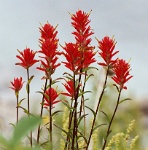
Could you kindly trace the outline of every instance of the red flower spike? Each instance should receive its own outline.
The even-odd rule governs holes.
[[[67,84],[64,84],[64,86],[67,91],[65,94],[64,92],[62,93],[61,94],[68,96],[72,98],[74,98],[75,93],[74,90],[75,92],[74,86],[74,82],[71,80],[70,80],[65,83]]]
[[[94,58],[95,53],[94,52],[90,50],[84,51],[80,51],[78,45],[73,43],[67,43],[66,42],[65,47],[62,48],[66,51],[63,54],[65,57],[67,61],[68,62],[63,62],[67,68],[76,73],[80,73],[79,72],[81,68],[85,69],[86,68],[91,64],[96,61]]]
[[[21,60],[21,62],[20,63],[16,63],[15,65],[19,65],[25,68],[26,69],[27,69],[33,65],[37,62],[39,61],[34,59],[36,53],[32,50],[29,49],[31,48],[26,48],[26,50],[25,48],[23,52],[22,50],[22,52],[18,50],[18,51],[20,54],[21,55],[16,55],[17,58]]]
[[[56,30],[56,26],[55,28],[48,23],[46,24],[41,28],[40,29],[41,35],[40,42],[41,46],[40,44],[41,50],[38,52],[44,55],[39,57],[42,58],[41,62],[41,66],[36,68],[38,69],[45,72],[46,76],[47,79],[51,74],[53,74],[55,70],[60,64],[59,62],[57,65],[56,61],[57,63],[58,57],[56,57],[62,53],[60,53],[57,51],[58,45],[58,41],[59,41],[56,37],[56,36],[58,32]]]
[[[40,38],[41,42],[43,38],[43,40],[50,39],[56,39],[56,36],[58,32],[56,30],[56,26],[55,28],[51,25],[48,23],[46,23],[42,28],[38,28],[40,29],[41,36],[41,40]]]
[[[115,45],[116,44],[114,40],[115,39],[111,39],[107,36],[103,38],[102,41],[97,40],[99,41],[98,42],[99,46],[97,47],[102,51],[100,52],[99,53],[101,57],[102,57],[105,62],[101,63],[98,63],[98,64],[103,66],[107,66],[111,68],[112,68],[115,63],[116,63],[117,59],[113,60],[113,56],[119,52],[120,51],[115,51],[114,53]]]
[[[64,51],[65,49],[65,53],[62,54],[65,56],[65,57],[67,61],[68,62],[63,62],[67,68],[74,72],[79,72],[77,71],[81,69],[80,68],[81,58],[80,60],[81,56],[80,53],[76,44],[71,43],[66,43],[64,48],[63,46]]]
[[[24,82],[22,82],[22,77],[18,78],[14,78],[14,81],[12,82],[10,82],[12,86],[13,87],[9,87],[17,93],[21,90],[22,87]]]
[[[126,61],[122,59],[118,59],[115,65],[114,66],[113,70],[114,74],[115,75],[111,78],[120,86],[120,89],[127,89],[127,87],[123,85],[127,82],[127,81],[133,77],[134,76],[131,76],[129,72],[130,70],[130,66]]]
[[[84,51],[85,50],[93,50],[94,48],[95,47],[89,46],[89,45],[91,41],[91,38],[88,38],[93,34],[95,34],[91,31],[91,27],[89,25],[90,22],[89,17],[90,13],[88,14],[84,12],[83,12],[80,10],[78,10],[75,15],[74,13],[71,17],[72,21],[71,25],[72,23],[72,26],[77,30],[71,34],[74,34],[75,36],[76,42],[78,45],[80,49],[80,50]]]
[[[56,94],[58,93],[52,88],[48,88],[45,92],[44,101],[45,99],[44,104],[44,106],[47,107],[48,106],[49,107],[51,103],[51,105],[53,109],[53,105],[59,102],[60,102],[60,100],[56,100],[59,95],[60,94]]]
[[[37,67],[37,69],[38,69],[45,72],[46,76],[45,78],[47,78],[52,74],[53,74],[55,70],[59,65],[60,67],[60,63],[56,64],[56,62],[58,58],[56,56],[55,58],[51,60],[51,61],[46,58],[45,59],[43,62],[41,59],[41,67]]]

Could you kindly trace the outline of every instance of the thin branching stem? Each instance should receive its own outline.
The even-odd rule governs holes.
[[[86,123],[85,110],[84,96],[84,94],[82,94],[81,98],[80,111],[79,117],[81,117],[82,112],[83,110],[84,118],[84,137],[86,134]],[[84,83],[82,89],[82,93],[84,93],[85,88],[86,84],[85,80],[86,82],[87,72],[86,70],[85,74]]]
[[[42,118],[43,112],[43,107],[44,99],[44,95],[43,93],[41,105],[40,118]],[[38,126],[37,139],[37,143],[39,144],[40,135],[41,125]],[[44,87],[44,93],[45,93],[47,86],[47,81],[49,80],[46,79]]]
[[[29,68],[27,68],[27,82],[28,80],[27,85],[27,95],[28,109],[28,117],[30,117],[30,85],[29,78],[30,80],[29,72]],[[30,133],[30,144],[32,148],[32,130]]]
[[[53,145],[52,140],[52,101],[50,100],[51,96],[51,93],[49,93],[49,105],[50,103],[49,110],[49,126],[50,138],[51,150],[52,150],[52,145],[53,147],[52,143]],[[52,80],[50,75],[49,84],[49,88],[51,88]]]
[[[104,138],[104,143],[102,149],[103,150],[105,149],[107,142],[108,137],[111,131],[110,128],[111,130],[111,126],[113,122],[113,120],[117,111],[117,107],[118,109],[120,99],[122,88],[120,88],[119,93],[117,100],[116,106],[114,110],[113,114],[108,127],[105,139]]]
[[[17,102],[17,107],[16,105],[17,112],[16,113],[17,117],[16,121],[18,124],[18,116],[19,114],[18,109],[18,105],[19,101],[18,103],[19,99],[19,96],[17,92],[16,96]]]
[[[108,74],[109,68],[108,66],[106,73],[105,79],[102,91],[99,98],[97,106],[93,120],[91,129],[88,140],[86,148],[86,150],[88,150],[88,149],[90,142],[93,132],[94,127],[96,120],[96,119],[98,112],[101,101],[104,93],[105,88],[106,88]]]

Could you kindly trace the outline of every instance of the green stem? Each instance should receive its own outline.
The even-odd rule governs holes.
[[[50,92],[49,99],[49,104],[50,102],[49,111],[49,127],[50,137],[50,141],[51,147],[50,145],[51,150],[52,150],[53,147],[52,142],[52,103],[50,99],[51,95],[51,94]],[[49,84],[49,88],[51,88],[52,81],[51,77],[49,81],[50,83]]]
[[[94,127],[96,120],[97,115],[101,101],[104,93],[105,87],[106,89],[107,80],[109,68],[108,66],[105,78],[105,80],[101,94],[99,98],[99,99],[95,113],[92,125],[91,130],[89,136],[88,142],[87,143],[86,150],[88,150],[88,149],[90,142],[93,132]]]
[[[77,88],[76,89],[75,73],[74,75],[74,94],[75,92],[74,99],[74,120],[73,125],[74,123],[73,128],[73,133],[72,144],[71,149],[74,150],[75,148],[75,144],[77,147],[78,149],[78,144],[77,140],[74,139],[77,139],[77,127],[78,129],[77,124],[77,105],[78,101],[77,103],[79,90],[79,84]],[[79,82],[81,79],[81,77],[79,77]],[[75,143],[76,140],[76,144]]]
[[[106,135],[104,142],[104,144],[102,148],[102,150],[104,150],[106,146],[108,137],[111,131],[110,129],[113,122],[113,120],[115,116],[119,103],[122,89],[120,88],[118,97],[115,109],[114,110],[113,114],[108,127]]]
[[[41,109],[40,114],[40,118],[42,118],[43,112],[43,107],[44,99],[44,95],[42,96]],[[37,138],[37,143],[39,144],[40,133],[41,127],[41,123],[38,127]],[[48,80],[46,78],[44,89],[44,93],[45,93],[47,86],[47,82]]]
[[[18,114],[19,114],[18,110],[18,106],[19,96],[17,92],[16,96],[17,102],[17,108],[16,106],[17,112],[16,111],[17,115],[16,113],[17,116],[16,122],[18,123]]]
[[[69,135],[72,123],[72,122],[74,111],[71,112],[70,110],[69,117],[68,130],[68,132],[66,140],[67,142],[65,142],[65,145],[64,150],[66,150],[67,146],[67,145],[70,140],[70,137],[68,135]],[[73,106],[73,99],[72,97],[71,104],[71,109]]]
[[[82,110],[84,115],[85,115],[85,108],[84,97],[84,93],[81,98],[80,111],[79,117],[81,117],[82,112]],[[82,93],[83,93],[85,89],[86,84],[85,80],[86,81],[87,74],[87,70],[85,73],[84,84],[82,89]],[[84,116],[84,137],[86,133],[86,117]]]
[[[28,109],[28,117],[30,117],[30,89],[29,76],[29,68],[27,68],[27,81],[28,79],[27,86],[27,95]],[[30,133],[30,144],[32,148],[32,130]]]

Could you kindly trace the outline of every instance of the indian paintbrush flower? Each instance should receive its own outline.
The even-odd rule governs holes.
[[[90,22],[89,17],[90,13],[86,13],[80,10],[79,9],[76,13],[76,14],[71,15],[72,22],[71,23],[73,27],[74,27],[76,31],[75,31],[71,34],[75,35],[76,43],[78,44],[80,51],[92,50],[95,48],[91,46],[90,47],[90,43],[92,39],[91,40],[90,36],[95,33],[93,33],[91,28],[89,24]]]
[[[41,61],[41,66],[36,68],[38,69],[45,72],[46,76],[47,77],[48,77],[52,74],[53,74],[55,70],[60,64],[61,63],[57,63],[58,57],[56,56],[60,55],[60,52],[57,51],[58,45],[58,41],[60,40],[56,38],[56,36],[58,32],[56,30],[56,26],[55,28],[48,23],[47,23],[41,28],[40,29],[41,36],[39,40],[40,42],[40,46],[41,50],[37,51],[43,55],[44,56],[38,56],[41,58],[40,63]]]
[[[127,89],[127,88],[124,84],[130,79],[134,76],[131,76],[129,72],[130,70],[130,64],[126,62],[126,61],[122,59],[118,59],[115,65],[114,66],[113,70],[114,74],[115,75],[111,78],[120,86],[120,89]]]
[[[34,58],[36,53],[36,51],[35,53],[32,49],[31,51],[30,48],[26,48],[26,49],[23,50],[25,51],[19,51],[18,49],[18,51],[20,55],[16,55],[17,58],[20,59],[21,62],[15,64],[18,65],[19,65],[25,68],[26,69],[27,69],[33,65],[37,62],[39,61]]]
[[[24,82],[22,81],[22,77],[18,78],[14,78],[14,79],[13,83],[12,81],[10,82],[12,86],[10,88],[14,90],[16,94],[18,94],[22,87]]]
[[[109,67],[111,69],[115,63],[116,63],[117,59],[113,59],[113,56],[119,52],[120,51],[114,51],[116,42],[115,41],[112,37],[112,39],[107,36],[105,36],[101,41],[97,40],[99,45],[98,48],[102,51],[100,52],[99,53],[102,58],[103,58],[104,62],[100,63],[97,63],[102,66]]]
[[[60,102],[60,100],[56,100],[59,95],[53,88],[49,88],[45,91],[44,96],[44,101],[45,99],[44,103],[44,106],[47,107],[51,106],[52,109],[53,107],[53,105],[59,102]]]

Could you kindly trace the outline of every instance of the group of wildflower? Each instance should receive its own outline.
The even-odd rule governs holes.
[[[26,83],[20,76],[20,78],[15,77],[11,83],[11,87],[15,92],[16,97],[17,101],[17,124],[19,121],[19,117],[18,110],[20,107],[19,97],[19,93],[25,82],[26,84],[27,94],[27,106],[26,111],[29,118],[33,114],[30,110],[30,83],[34,76],[30,76],[30,68],[36,63],[40,64],[37,68],[38,70],[43,72],[44,87],[40,93],[42,94],[42,97],[40,105],[40,112],[39,114],[42,119],[43,115],[43,110],[48,112],[49,121],[46,125],[49,136],[48,140],[44,144],[50,143],[52,149],[54,145],[53,142],[53,131],[55,128],[61,132],[61,139],[63,144],[61,144],[61,149],[80,149],[80,148],[88,150],[90,146],[90,144],[94,130],[99,127],[96,123],[97,117],[99,117],[98,111],[103,97],[109,76],[109,72],[112,71],[112,75],[111,77],[114,82],[118,92],[117,102],[111,118],[107,128],[106,135],[103,142],[101,150],[104,150],[107,145],[109,135],[111,131],[111,126],[118,108],[120,100],[122,90],[127,89],[126,85],[125,85],[128,80],[132,78],[130,74],[130,64],[123,59],[117,58],[116,55],[119,51],[115,50],[116,43],[115,39],[110,37],[106,36],[101,40],[96,38],[98,45],[98,52],[91,44],[92,39],[91,37],[94,33],[90,25],[90,18],[89,20],[90,13],[86,13],[80,10],[79,10],[74,14],[70,14],[72,22],[71,23],[74,29],[72,33],[75,39],[74,43],[70,42],[65,42],[64,46],[59,44],[57,26],[55,27],[48,23],[48,22],[44,25],[39,28],[41,35],[39,39],[40,46],[40,50],[36,51],[31,50],[30,48],[26,48],[22,51],[17,51],[20,53],[16,56],[19,60],[19,62],[15,64],[18,65],[26,69],[27,79]],[[87,81],[92,75],[89,74],[89,70],[93,68],[91,65],[96,62],[106,70],[105,74],[105,78],[103,86],[101,93],[98,98],[96,109],[94,110],[86,105],[86,99],[84,94],[88,92],[86,89]],[[67,108],[67,112],[66,129],[64,125],[54,124],[53,116],[61,111],[53,111],[57,103],[61,103]],[[70,72],[66,72],[57,79],[54,79],[53,75],[60,65],[61,65],[62,62]],[[87,122],[87,109],[93,113],[92,124],[88,129]],[[40,141],[42,129],[42,123],[38,127],[37,135],[35,143],[40,144]],[[57,88],[54,88],[57,83],[62,83],[64,88],[60,93],[57,92]],[[33,147],[33,141],[32,132],[30,132],[30,143]],[[97,62],[96,57],[97,55],[102,58],[102,62]],[[64,57],[66,61],[60,62],[59,63],[60,57]],[[38,52],[39,57],[37,60],[35,57]],[[58,51],[59,47],[63,50]],[[83,129],[79,128],[80,124]],[[83,141],[83,143],[79,141]]]

